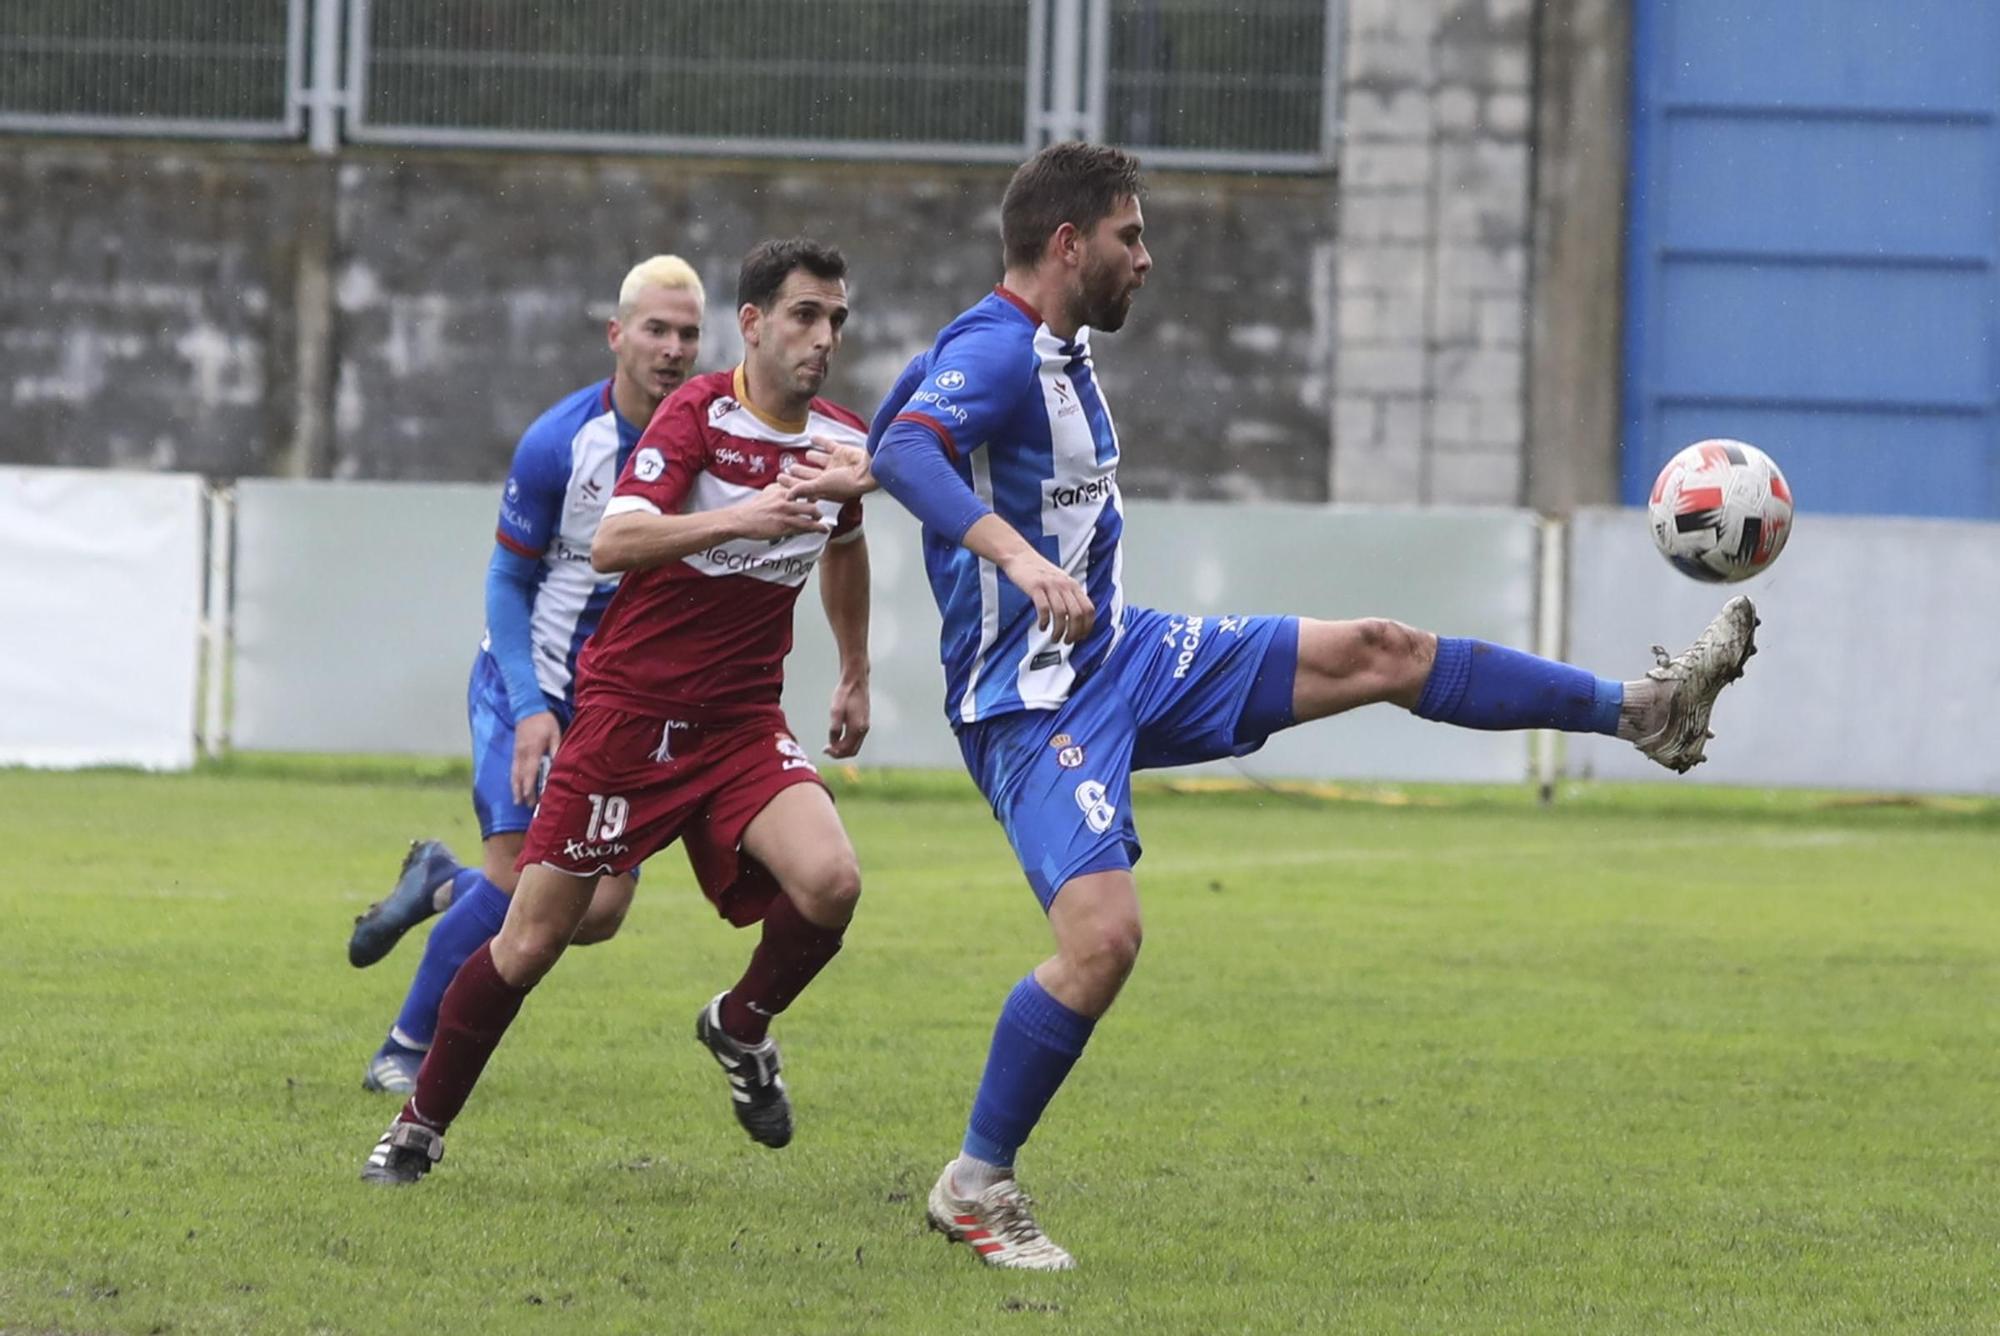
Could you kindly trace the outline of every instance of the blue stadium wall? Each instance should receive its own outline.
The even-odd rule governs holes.
[[[1996,181],[2000,181],[2000,3],[1975,0],[1635,0],[1621,493],[1629,504],[1643,503],[1657,468],[1683,444],[1714,435],[1741,438],[1765,447],[1783,464],[1803,511],[2000,518],[2000,403],[1996,403]]]

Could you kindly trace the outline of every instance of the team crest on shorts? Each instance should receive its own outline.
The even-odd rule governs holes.
[[[1083,764],[1085,757],[1084,747],[1077,745],[1070,745],[1062,748],[1058,753],[1057,760],[1060,767],[1067,769],[1074,769],[1079,767]]]
[[[1049,747],[1059,750],[1070,747],[1074,741],[1071,735],[1064,733],[1058,733],[1049,739]]]

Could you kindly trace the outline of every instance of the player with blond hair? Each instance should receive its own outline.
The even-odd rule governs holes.
[[[395,1023],[365,1069],[365,1089],[407,1095],[434,1035],[440,999],[462,962],[499,930],[518,880],[514,865],[533,815],[541,779],[572,714],[576,660],[617,588],[619,575],[595,572],[589,555],[603,511],[626,461],[660,404],[690,378],[700,349],[705,295],[697,271],[678,255],[654,255],[625,274],[606,334],[615,372],[564,397],[538,418],[520,438],[503,491],[496,538],[485,581],[486,634],[474,663],[467,693],[473,751],[473,802],[484,846],[478,866],[463,865],[435,839],[413,842],[392,892],[355,921],[348,958],[358,968],[376,963],[415,924],[442,910]],[[576,937],[581,944],[614,936],[630,904],[636,873],[603,878]]]

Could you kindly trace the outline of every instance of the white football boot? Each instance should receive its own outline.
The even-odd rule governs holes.
[[[1668,687],[1665,717],[1656,730],[1634,742],[1642,754],[1681,774],[1705,760],[1704,744],[1714,735],[1707,729],[1711,711],[1720,690],[1743,675],[1745,661],[1756,653],[1754,633],[1760,623],[1750,599],[1740,595],[1729,600],[1711,623],[1687,649],[1670,658],[1660,645],[1653,648],[1659,662],[1645,676]]]
[[[957,1196],[951,1179],[954,1161],[946,1165],[928,1198],[928,1224],[952,1242],[965,1242],[986,1265],[1004,1268],[1034,1270],[1069,1270],[1076,1266],[1073,1256],[1046,1236],[1033,1218],[1033,1202],[1012,1177],[997,1181],[970,1199]]]

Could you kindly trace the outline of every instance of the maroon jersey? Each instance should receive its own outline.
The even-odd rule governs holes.
[[[829,542],[849,541],[859,535],[861,504],[822,501],[826,529],[775,540],[741,539],[723,542],[657,568],[628,572],[579,660],[576,700],[652,715],[689,719],[722,719],[778,706],[782,686],[782,663],[792,644],[793,609],[801,589]],[[606,519],[624,513],[689,514],[722,508],[750,498],[779,477],[819,434],[861,447],[866,439],[863,420],[844,407],[815,398],[804,422],[780,422],[749,405],[741,367],[691,379],[664,403],[640,438],[604,512]]]

